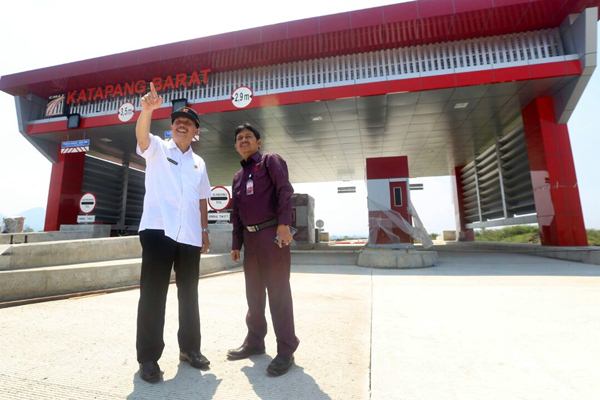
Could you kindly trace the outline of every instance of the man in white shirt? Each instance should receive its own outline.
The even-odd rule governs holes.
[[[138,308],[136,346],[141,378],[148,382],[159,382],[162,374],[158,362],[164,348],[163,334],[166,298],[172,267],[175,271],[178,293],[179,315],[178,339],[180,350],[180,359],[199,369],[208,369],[210,362],[200,351],[200,327],[198,303],[198,286],[200,254],[209,250],[207,201],[211,190],[204,161],[192,151],[191,144],[199,129],[199,117],[193,109],[185,107],[171,114],[172,139],[167,141],[149,133],[153,111],[161,107],[163,101],[151,83],[151,91],[141,98],[142,109],[136,124],[137,153],[146,160],[144,207],[139,229],[140,240],[142,247],[142,264],[140,282],[140,296]]]

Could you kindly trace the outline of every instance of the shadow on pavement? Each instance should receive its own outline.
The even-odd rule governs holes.
[[[214,396],[218,387],[222,380],[217,378],[214,374],[209,371],[205,372],[199,371],[184,363],[179,363],[176,375],[173,378],[154,384],[147,383],[141,379],[138,372],[135,373],[133,380],[134,387],[133,392],[127,396],[127,400],[145,400],[174,398],[185,400],[189,399],[197,400],[212,399]]]
[[[265,400],[279,400],[299,399],[322,400],[331,400],[330,396],[323,392],[313,377],[306,373],[301,366],[295,365],[285,375],[277,377],[271,377],[267,375],[266,368],[273,358],[269,357],[251,357],[252,366],[246,366],[241,369],[246,376],[258,398]]]

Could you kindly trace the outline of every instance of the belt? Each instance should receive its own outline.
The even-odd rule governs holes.
[[[245,228],[250,232],[257,232],[265,228],[277,225],[277,219],[273,219],[254,225],[247,225]]]

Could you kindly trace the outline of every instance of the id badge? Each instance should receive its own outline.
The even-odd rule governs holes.
[[[253,195],[254,193],[254,189],[253,180],[251,179],[249,179],[246,184],[246,195]]]

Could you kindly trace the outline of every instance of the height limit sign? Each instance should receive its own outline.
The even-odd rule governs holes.
[[[244,108],[248,106],[252,102],[253,98],[253,93],[251,89],[245,86],[238,87],[232,94],[231,97],[232,104],[237,108]]]

